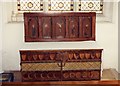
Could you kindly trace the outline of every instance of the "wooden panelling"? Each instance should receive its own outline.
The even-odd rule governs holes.
[[[62,86],[60,85],[65,86],[73,86],[77,85],[82,86],[120,86],[120,80],[112,80],[108,79],[102,80],[98,80],[90,81],[92,80],[88,81],[76,81],[78,80],[74,81],[54,81],[54,78],[52,79],[53,81],[41,81],[41,83],[39,79],[38,82],[30,80],[32,81],[29,81],[28,78],[25,79],[27,79],[26,83],[25,81],[22,81],[21,73],[22,75],[22,73],[25,74],[24,76],[27,77],[28,73],[27,74],[24,72],[25,73],[18,71],[10,71],[6,73],[11,73],[12,72],[14,75],[14,81],[12,82],[1,82],[0,84],[3,86],[52,86],[50,85],[54,86],[52,85],[58,86]],[[70,74],[66,74],[67,71],[65,71],[64,73],[63,71],[63,76],[61,77],[66,77],[66,78],[70,76],[70,75],[73,76],[75,75],[73,74],[68,73]],[[77,77],[79,78],[81,75],[79,72],[76,72]],[[53,76],[51,74],[47,74],[51,77]],[[103,76],[104,74],[107,75],[106,72],[105,74],[103,70]],[[60,79],[59,75],[56,76]],[[38,73],[39,72],[36,72],[36,76]],[[58,73],[56,72],[58,71],[54,72],[54,73]],[[40,72],[39,74],[41,74]],[[39,75],[38,76],[39,78]]]
[[[96,13],[93,12],[89,13],[73,13],[74,12],[70,13],[38,13],[24,13],[24,17],[25,33],[25,41],[28,42],[32,42],[49,41],[84,41],[95,40],[95,35]]]
[[[79,37],[79,33],[78,22],[78,17],[69,17],[69,21],[68,25],[69,31],[69,38],[78,38]]]
[[[65,26],[66,26],[65,22],[65,18],[63,17],[53,17],[53,30],[54,34],[53,32],[53,37],[57,39],[58,37],[58,39],[61,38],[65,38]]]
[[[29,30],[28,28],[28,34],[27,32],[28,36],[28,37],[35,39],[38,38],[38,18],[36,17],[29,17],[28,20],[28,26]]]
[[[74,62],[73,61],[77,62],[92,61],[101,61],[101,57],[102,51],[101,49],[90,49],[92,50],[87,49],[85,50],[35,50],[37,51],[33,50],[28,50],[28,51],[26,50],[20,51],[21,59],[22,62],[30,62],[28,61],[33,62],[31,61],[38,62],[45,62],[43,61],[49,62],[49,61],[51,62],[65,60],[67,62],[72,62],[70,61]]]
[[[51,21],[51,17],[42,17],[42,26],[41,24],[42,28],[43,39],[52,38],[52,30]]]
[[[21,59],[21,67],[22,77],[23,81],[65,81],[63,80],[67,81],[72,80],[74,81],[79,80],[79,81],[86,80],[100,80],[101,78],[101,59],[102,49],[85,49],[81,50],[77,49],[79,50],[22,50],[20,51]],[[43,77],[44,74],[44,79]],[[38,76],[37,78],[35,77]],[[39,73],[39,77],[38,75]]]
[[[83,33],[83,37],[88,38],[92,37],[92,24],[91,19],[92,21],[91,17],[83,17],[82,20],[82,27]]]

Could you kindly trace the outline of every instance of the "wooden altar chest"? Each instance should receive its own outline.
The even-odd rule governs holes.
[[[20,50],[21,64],[22,80],[25,81],[78,81],[95,80],[100,80],[101,78],[101,63],[102,49],[76,49],[68,50],[64,49],[66,50]]]

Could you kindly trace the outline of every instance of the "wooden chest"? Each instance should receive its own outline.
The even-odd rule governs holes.
[[[21,64],[22,80],[25,81],[73,81],[90,80],[100,80],[101,76],[101,59],[102,49],[84,49],[78,50],[78,49],[76,50],[20,50]]]

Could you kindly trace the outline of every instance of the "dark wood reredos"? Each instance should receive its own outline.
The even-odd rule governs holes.
[[[30,42],[51,41],[82,41],[95,40],[95,29],[96,17],[96,13],[93,12],[89,13],[75,13],[71,12],[73,13],[24,13],[24,18],[25,34],[25,42]]]

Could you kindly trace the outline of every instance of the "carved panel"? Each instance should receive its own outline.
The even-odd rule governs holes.
[[[68,81],[69,80],[73,80],[71,81],[75,80],[73,81],[78,80],[99,80],[100,78],[100,71],[98,70],[94,70],[90,71],[92,70],[88,71],[87,70],[85,71],[86,70],[83,70],[79,71],[63,71],[62,76],[62,80]]]
[[[67,51],[60,50],[56,51],[52,50],[46,50],[45,52],[43,51],[23,51],[19,52],[21,53],[21,61],[26,62],[27,60],[27,62],[31,61],[38,62],[42,62],[46,61],[47,62],[62,61],[70,62],[71,61],[93,61],[97,60],[95,61],[100,61],[101,57],[101,50],[65,50]]]
[[[62,81],[60,80],[65,81],[76,81],[91,80],[99,80],[100,78],[100,70],[88,70],[90,71],[84,70],[80,70],[76,71],[63,71],[62,73],[59,71],[23,71],[22,74],[22,81]]]
[[[69,32],[69,37],[72,38],[78,38],[79,33],[78,26],[78,17],[69,17],[69,26],[68,24]]]
[[[26,62],[27,60],[27,62],[31,61],[38,62],[42,62],[47,61],[45,62],[49,61],[47,62],[61,61],[61,60],[64,61],[68,62],[73,61],[91,61],[98,60],[98,62],[101,58],[101,50],[71,50],[61,51],[63,50],[56,51],[52,50],[54,51],[50,50],[52,51],[49,50],[44,51],[46,52],[42,51],[34,51],[30,52],[32,51],[26,51],[28,52],[23,51],[19,52],[21,53],[21,61]]]
[[[25,81],[60,81],[61,79],[61,72],[59,71],[23,71],[22,74],[22,80]]]
[[[29,18],[28,19],[28,26],[29,30],[28,28],[28,34],[30,38],[37,38],[38,36],[38,18],[36,17],[31,17]]]
[[[42,17],[42,28],[43,32],[42,30],[43,36],[43,38],[51,38],[52,34],[52,28],[51,24],[52,26],[51,22],[52,24],[51,17]]]
[[[56,37],[54,38],[64,38],[65,36],[65,27],[66,29],[65,24],[65,18],[63,17],[54,17],[53,20],[53,27],[54,33],[52,34]]]
[[[83,17],[82,20],[82,25],[83,33],[83,37],[92,37],[92,25],[91,21],[92,21],[91,17]]]

